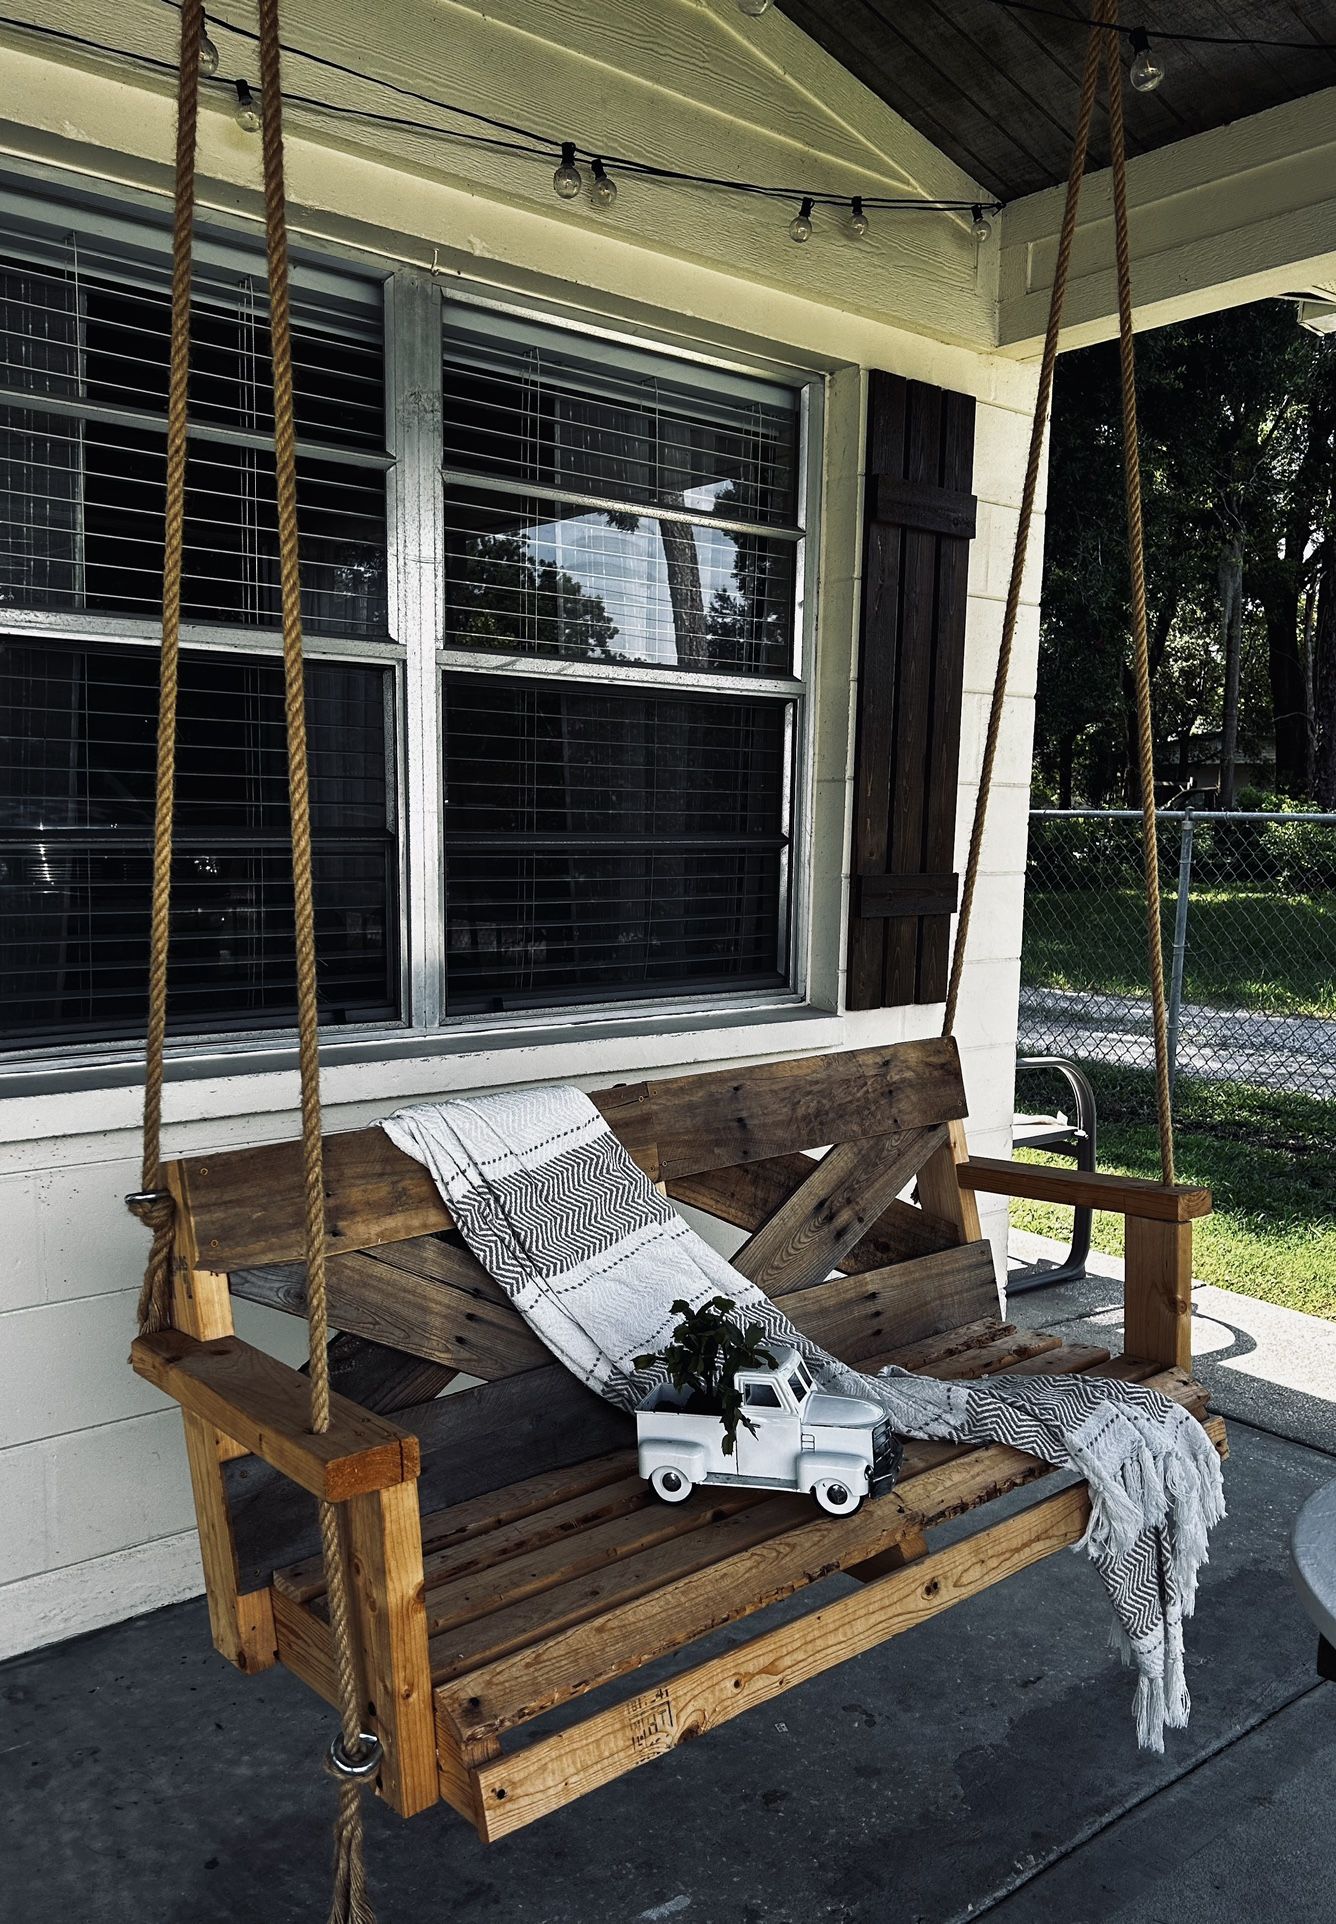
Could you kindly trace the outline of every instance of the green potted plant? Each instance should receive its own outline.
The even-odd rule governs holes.
[[[718,1415],[723,1421],[723,1454],[734,1455],[739,1422],[755,1434],[755,1425],[743,1414],[742,1397],[735,1380],[738,1371],[775,1366],[776,1358],[763,1342],[764,1331],[759,1322],[743,1325],[736,1320],[736,1305],[733,1300],[720,1294],[693,1310],[685,1300],[677,1299],[670,1308],[680,1319],[668,1344],[660,1351],[634,1357],[637,1370],[663,1365],[685,1413]]]

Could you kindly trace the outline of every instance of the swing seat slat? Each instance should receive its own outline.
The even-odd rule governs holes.
[[[1047,1464],[1004,1447],[909,1443],[896,1489],[846,1517],[828,1517],[797,1495],[712,1485],[679,1506],[661,1505],[636,1474],[631,1423],[556,1365],[463,1244],[427,1174],[372,1129],[327,1139],[330,1311],[351,1373],[369,1357],[381,1415],[340,1399],[334,1439],[356,1434],[364,1446],[338,1455],[364,1713],[386,1747],[379,1792],[405,1816],[443,1798],[494,1839],[829,1665],[868,1648],[1077,1538],[1087,1515],[1082,1490],[1067,1491],[943,1550],[928,1542],[937,1526],[1051,1473]],[[1206,1395],[1186,1374],[1191,1222],[1210,1204],[1204,1191],[1116,1181],[1101,1186],[1101,1203],[1129,1211],[1128,1324],[1142,1339],[1126,1357],[1002,1321],[991,1250],[980,1234],[972,1190],[1014,1185],[1062,1197],[1065,1171],[968,1161],[961,1121],[966,1109],[954,1043],[934,1040],[603,1090],[594,1098],[638,1162],[677,1201],[745,1234],[734,1261],[778,1299],[799,1328],[865,1371],[890,1363],[959,1380],[1001,1371],[1092,1372],[1154,1384],[1206,1421]],[[178,1328],[138,1360],[184,1407],[215,1642],[247,1670],[278,1660],[332,1702],[336,1673],[310,1491],[331,1481],[299,1434],[306,1380],[277,1363],[260,1372],[277,1401],[256,1394],[229,1326],[231,1293],[297,1316],[305,1313],[299,1145],[286,1144],[175,1163]],[[692,1660],[690,1645],[820,1583],[812,1608],[726,1652]],[[417,1401],[460,1371],[472,1385]],[[401,1477],[384,1477],[393,1437]]]

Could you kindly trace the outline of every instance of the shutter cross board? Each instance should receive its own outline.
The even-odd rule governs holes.
[[[848,1008],[861,1009],[940,1001],[946,992],[951,917],[958,903],[958,879],[953,871],[969,548],[977,515],[972,483],[975,404],[973,398],[874,370],[869,382],[863,584],[858,678]]]

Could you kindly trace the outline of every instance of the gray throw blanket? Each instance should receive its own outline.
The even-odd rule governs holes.
[[[1207,1558],[1207,1532],[1224,1514],[1221,1461],[1198,1421],[1168,1398],[1139,1386],[1083,1376],[1001,1376],[977,1382],[945,1382],[889,1367],[873,1378],[861,1375],[796,1331],[777,1307],[690,1228],[631,1159],[590,1101],[573,1088],[553,1087],[405,1109],[382,1124],[393,1143],[428,1168],[471,1250],[555,1356],[606,1400],[633,1412],[663,1379],[662,1367],[638,1371],[633,1358],[662,1349],[678,1320],[670,1304],[684,1298],[693,1308],[720,1294],[733,1298],[743,1319],[760,1322],[770,1337],[799,1348],[822,1387],[875,1398],[902,1437],[1007,1444],[1085,1477],[1092,1497],[1091,1521],[1082,1541],[1108,1590],[1115,1616],[1114,1641],[1139,1674],[1134,1708],[1140,1745],[1162,1751],[1164,1728],[1185,1726],[1190,1708],[1183,1663],[1183,1621],[1193,1610],[1198,1570]]]

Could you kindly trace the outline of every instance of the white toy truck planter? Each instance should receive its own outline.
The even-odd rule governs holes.
[[[777,1351],[775,1367],[740,1370],[735,1377],[747,1422],[738,1423],[734,1454],[724,1454],[724,1425],[719,1415],[683,1412],[670,1385],[659,1389],[636,1415],[640,1473],[664,1502],[683,1502],[699,1484],[743,1486],[810,1493],[824,1510],[836,1515],[852,1514],[867,1495],[880,1495],[894,1483],[902,1449],[880,1407],[871,1400],[817,1390],[798,1351],[787,1348]]]

